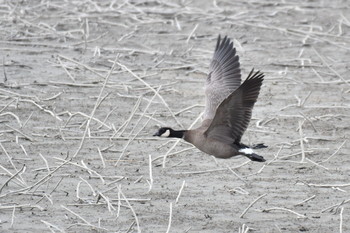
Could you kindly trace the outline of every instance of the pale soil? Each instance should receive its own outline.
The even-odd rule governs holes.
[[[172,207],[170,232],[341,232],[350,232],[350,193],[349,99],[350,15],[347,1],[251,1],[216,1],[217,5],[196,0],[171,2],[165,1],[90,1],[0,1],[0,49],[3,60],[1,64],[0,161],[0,232],[137,232],[139,228],[143,232],[166,232]],[[255,163],[241,157],[222,160],[204,154],[181,141],[174,146],[175,141],[151,137],[159,126],[171,126],[177,129],[189,127],[203,110],[204,96],[203,85],[218,33],[235,39],[244,78],[253,67],[265,73],[265,79],[259,99],[255,107],[251,124],[243,139],[246,144],[263,142],[270,147],[257,151],[267,159],[267,163]],[[118,63],[110,76],[108,74],[117,55]],[[151,166],[153,183],[151,187],[149,156],[153,159]],[[240,217],[247,207],[260,196],[257,201]],[[158,90],[164,101],[154,93]],[[164,154],[168,154],[163,168]],[[305,158],[301,164],[303,151]]]

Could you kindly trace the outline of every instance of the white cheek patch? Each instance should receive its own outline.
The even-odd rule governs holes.
[[[166,130],[161,136],[162,137],[169,137],[170,135],[170,130]]]
[[[239,152],[246,154],[253,154],[254,153],[252,149],[250,148],[242,148],[244,149],[240,149]]]

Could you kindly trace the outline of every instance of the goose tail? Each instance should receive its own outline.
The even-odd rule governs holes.
[[[252,149],[248,147],[243,146],[239,151],[240,154],[245,156],[253,161],[259,162],[263,162],[267,161],[263,157],[259,155],[254,153],[253,149]]]

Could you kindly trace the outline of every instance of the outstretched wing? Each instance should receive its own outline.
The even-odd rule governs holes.
[[[252,114],[252,110],[255,103],[258,97],[259,93],[263,80],[264,74],[258,71],[254,73],[254,70],[252,70],[247,78],[241,86],[237,89],[222,102],[217,109],[215,116],[209,127],[205,133],[208,138],[216,139],[221,141],[227,144],[231,144],[235,142],[239,142],[243,134],[247,128]]]
[[[203,119],[213,119],[215,115],[216,110],[220,103],[225,99],[235,90],[239,87],[241,83],[241,79],[239,58],[236,54],[236,50],[233,46],[233,42],[225,36],[222,40],[219,34],[213,58],[210,65],[209,70],[209,75],[208,75],[205,87],[206,101],[205,109]]]

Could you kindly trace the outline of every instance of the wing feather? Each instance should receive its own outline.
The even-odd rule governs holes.
[[[241,85],[241,80],[239,57],[236,54],[236,50],[233,46],[233,42],[225,36],[222,40],[219,34],[216,46],[212,61],[211,62],[209,70],[209,74],[207,79],[205,88],[206,100],[206,104],[204,114],[203,116],[204,120],[209,119],[213,119],[215,115],[216,110],[222,101]]]
[[[221,141],[227,144],[231,144],[235,142],[240,142],[242,136],[249,124],[251,118],[252,112],[253,107],[258,97],[263,80],[264,74],[258,71],[256,73],[252,70],[247,78],[242,85],[226,98],[219,106],[216,111],[215,116],[205,134],[209,138],[216,139]]]

